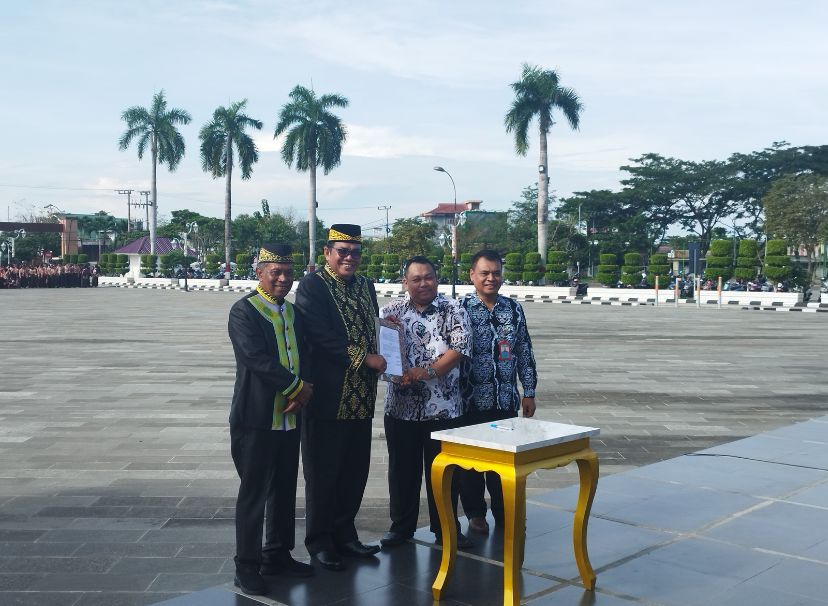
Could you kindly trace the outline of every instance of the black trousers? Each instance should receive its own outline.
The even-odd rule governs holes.
[[[440,523],[431,484],[431,469],[434,459],[440,451],[440,442],[430,438],[431,432],[460,426],[464,424],[461,419],[434,420],[428,421],[410,421],[400,420],[385,414],[384,422],[389,459],[388,464],[388,474],[390,502],[391,531],[410,536],[416,531],[419,513],[420,495],[424,471],[431,532],[440,533]],[[457,502],[459,487],[456,471],[452,487],[452,503],[456,521]],[[460,532],[459,522],[455,522]]]
[[[357,420],[320,420],[305,414],[302,424],[302,449],[303,465],[306,487],[306,532],[305,545],[312,555],[358,539],[355,523],[355,519],[359,511],[368,477],[371,451],[371,419]]]
[[[504,510],[502,488],[499,475],[492,471],[482,472],[464,469],[460,471],[458,476],[460,492],[460,499],[467,518],[486,517],[487,507],[485,499],[485,491],[487,488],[490,496],[492,514],[496,523],[501,524],[503,520]],[[470,425],[487,422],[493,422],[517,416],[517,412],[496,410],[478,411],[465,415],[463,425]]]
[[[299,430],[282,431],[235,428],[231,427],[231,454],[240,479],[236,508],[236,567],[258,570],[259,564],[274,552],[293,549],[295,541],[295,514],[300,435]],[[264,548],[261,541],[266,511],[266,522]]]

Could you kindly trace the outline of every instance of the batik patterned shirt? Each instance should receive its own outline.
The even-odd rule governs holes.
[[[494,410],[516,413],[520,410],[521,399],[517,387],[518,377],[524,390],[524,397],[534,397],[537,380],[536,365],[523,309],[520,304],[511,299],[498,295],[494,306],[490,311],[476,293],[465,296],[461,301],[461,305],[468,313],[471,326],[472,340],[472,354],[461,364],[461,384],[463,396],[468,412]]]
[[[470,355],[468,316],[458,302],[439,294],[422,312],[418,311],[408,297],[391,302],[380,310],[381,318],[396,316],[403,325],[405,349],[402,353],[410,366],[424,368],[430,365],[452,348],[464,356]],[[420,381],[408,386],[389,382],[385,400],[385,414],[400,420],[415,421],[456,418],[463,413],[463,409],[459,381],[459,370],[456,366],[447,374],[432,380]]]

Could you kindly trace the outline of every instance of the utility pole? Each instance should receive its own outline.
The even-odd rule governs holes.
[[[134,191],[131,189],[121,189],[116,191],[118,194],[127,196],[128,223],[128,227],[127,231],[131,233],[131,193]]]
[[[378,210],[385,210],[386,214],[385,233],[385,238],[389,237],[390,232],[389,221],[389,210],[392,208],[389,204],[384,206],[377,206]]]
[[[146,210],[146,227],[147,232],[149,229],[149,210],[151,203],[149,200],[149,196],[151,192],[147,190],[140,190],[138,193],[144,197],[144,203],[142,204]]]

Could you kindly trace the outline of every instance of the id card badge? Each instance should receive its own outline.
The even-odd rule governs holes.
[[[510,345],[508,340],[502,339],[498,343],[498,357],[497,355],[499,361],[510,361],[512,358],[512,354]]]

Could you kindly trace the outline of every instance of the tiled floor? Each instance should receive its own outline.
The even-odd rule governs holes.
[[[715,604],[762,606],[815,606],[828,604],[828,469],[815,467],[809,453],[814,449],[828,449],[828,417],[821,418],[606,478],[600,482],[589,529],[589,553],[599,579],[594,593],[582,588],[572,556],[571,521],[576,492],[573,487],[533,497],[527,508],[527,542],[522,577],[523,604],[570,606],[619,606],[639,604],[650,606],[708,606]],[[292,582],[272,581],[269,595],[278,603],[294,605],[402,605],[433,604],[429,591],[441,556],[427,529],[420,529],[412,542],[365,562],[356,562],[343,574],[320,570],[312,581]],[[495,528],[486,540],[475,534],[478,545],[461,553],[443,603],[481,606],[502,604],[502,537]],[[163,603],[167,606],[207,604],[221,606],[239,603],[229,589],[223,596],[214,589]],[[760,444],[764,458],[754,457]]]

